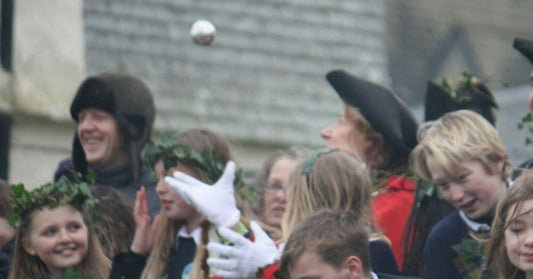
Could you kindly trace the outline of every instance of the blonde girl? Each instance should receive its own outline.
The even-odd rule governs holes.
[[[15,250],[13,260],[8,279],[45,279],[58,278],[71,266],[75,272],[85,274],[97,279],[109,277],[110,262],[101,248],[96,235],[92,231],[89,215],[90,205],[94,203],[86,183],[74,183],[62,178],[54,183],[48,183],[28,193],[22,184],[13,186],[14,204],[10,214],[10,222],[12,226],[17,226]]]
[[[135,207],[135,216],[137,227],[130,253],[123,254],[115,260],[112,273],[116,278],[125,277],[153,279],[166,278],[172,279],[181,278],[205,278],[209,276],[209,270],[205,262],[205,246],[209,238],[210,223],[205,221],[204,216],[189,204],[175,192],[171,190],[164,178],[178,171],[185,173],[204,183],[212,184],[222,175],[224,165],[232,159],[230,148],[228,143],[221,135],[205,129],[192,129],[181,133],[168,133],[161,136],[157,141],[149,143],[143,152],[143,158],[146,164],[153,167],[158,180],[156,191],[161,202],[161,214],[151,223],[146,200],[146,192],[143,188],[138,192]],[[235,219],[235,223],[239,223],[239,216]],[[147,258],[142,255],[149,253]]]
[[[335,149],[328,151],[318,151],[310,155],[307,160],[297,165],[291,173],[286,190],[287,200],[287,208],[282,220],[283,239],[287,240],[296,226],[308,216],[320,209],[333,209],[351,213],[365,222],[366,228],[371,234],[371,242],[370,246],[373,270],[388,273],[398,273],[397,265],[387,240],[377,229],[371,213],[371,182],[364,164],[356,157]],[[227,259],[219,260],[209,259],[208,263],[218,269],[233,269],[235,274],[251,275],[242,270],[251,270],[250,266],[259,267],[252,274],[260,270],[264,278],[272,278],[273,272],[277,269],[277,265],[264,265],[264,263],[272,264],[271,259],[265,259],[259,256],[276,252],[269,248],[268,242],[263,239],[259,242],[243,244],[244,240],[236,238],[236,246],[226,246],[215,243],[209,243],[209,251],[222,254]]]

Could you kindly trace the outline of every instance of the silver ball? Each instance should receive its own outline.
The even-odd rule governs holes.
[[[201,45],[210,45],[214,40],[214,39],[216,32],[215,27],[210,21],[206,20],[198,20],[193,23],[190,33],[194,42]]]

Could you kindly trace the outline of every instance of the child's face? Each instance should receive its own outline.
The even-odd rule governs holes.
[[[525,272],[533,276],[533,199],[529,199],[521,205],[513,216],[510,216],[515,209],[514,207],[510,209],[507,217],[506,224],[509,224],[504,233],[505,239],[505,245],[509,259],[513,265],[514,265]],[[510,218],[514,218],[511,221]]]
[[[29,234],[23,239],[22,244],[27,253],[40,258],[46,266],[51,274],[55,276],[61,275],[67,267],[78,265],[83,259],[86,254],[88,247],[88,230],[86,226],[81,213],[73,207],[69,205],[63,205],[52,209],[46,208],[36,212],[32,215]]]
[[[177,193],[170,189],[164,180],[165,176],[172,176],[174,172],[179,171],[192,175],[189,169],[183,166],[173,167],[166,171],[165,171],[163,162],[159,160],[156,164],[154,169],[158,178],[158,183],[156,187],[156,191],[161,202],[161,207],[168,217],[177,220],[189,220],[198,219],[199,214],[195,210],[195,209],[184,201]]]
[[[455,177],[448,176],[438,161],[432,156],[428,156],[427,161],[427,165],[433,181],[440,191],[444,199],[457,208],[463,211],[469,218],[474,219],[482,217],[492,213],[500,196],[505,192],[505,183],[501,178],[501,170],[504,162],[495,163],[490,166],[491,172],[489,173],[479,161],[474,160],[465,162],[461,164],[461,168],[455,173]]]

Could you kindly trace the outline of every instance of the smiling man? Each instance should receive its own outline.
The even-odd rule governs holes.
[[[71,104],[70,113],[77,126],[73,142],[72,157],[61,162],[54,176],[54,181],[64,175],[73,179],[73,171],[86,175],[90,172],[96,173],[95,184],[114,187],[128,195],[130,200],[134,201],[139,187],[144,185],[147,189],[150,209],[152,215],[158,212],[159,204],[155,190],[155,179],[149,168],[142,166],[140,156],[142,148],[150,138],[152,127],[155,117],[155,108],[151,92],[144,82],[137,78],[129,75],[116,73],[108,73],[88,78],[81,84]]]

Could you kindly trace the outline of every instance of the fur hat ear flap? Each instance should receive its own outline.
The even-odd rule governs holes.
[[[84,151],[76,131],[74,137],[74,138],[72,146],[72,153],[71,155],[73,162],[74,167],[76,171],[81,173],[84,177],[88,172],[88,163],[86,160],[85,152]]]

